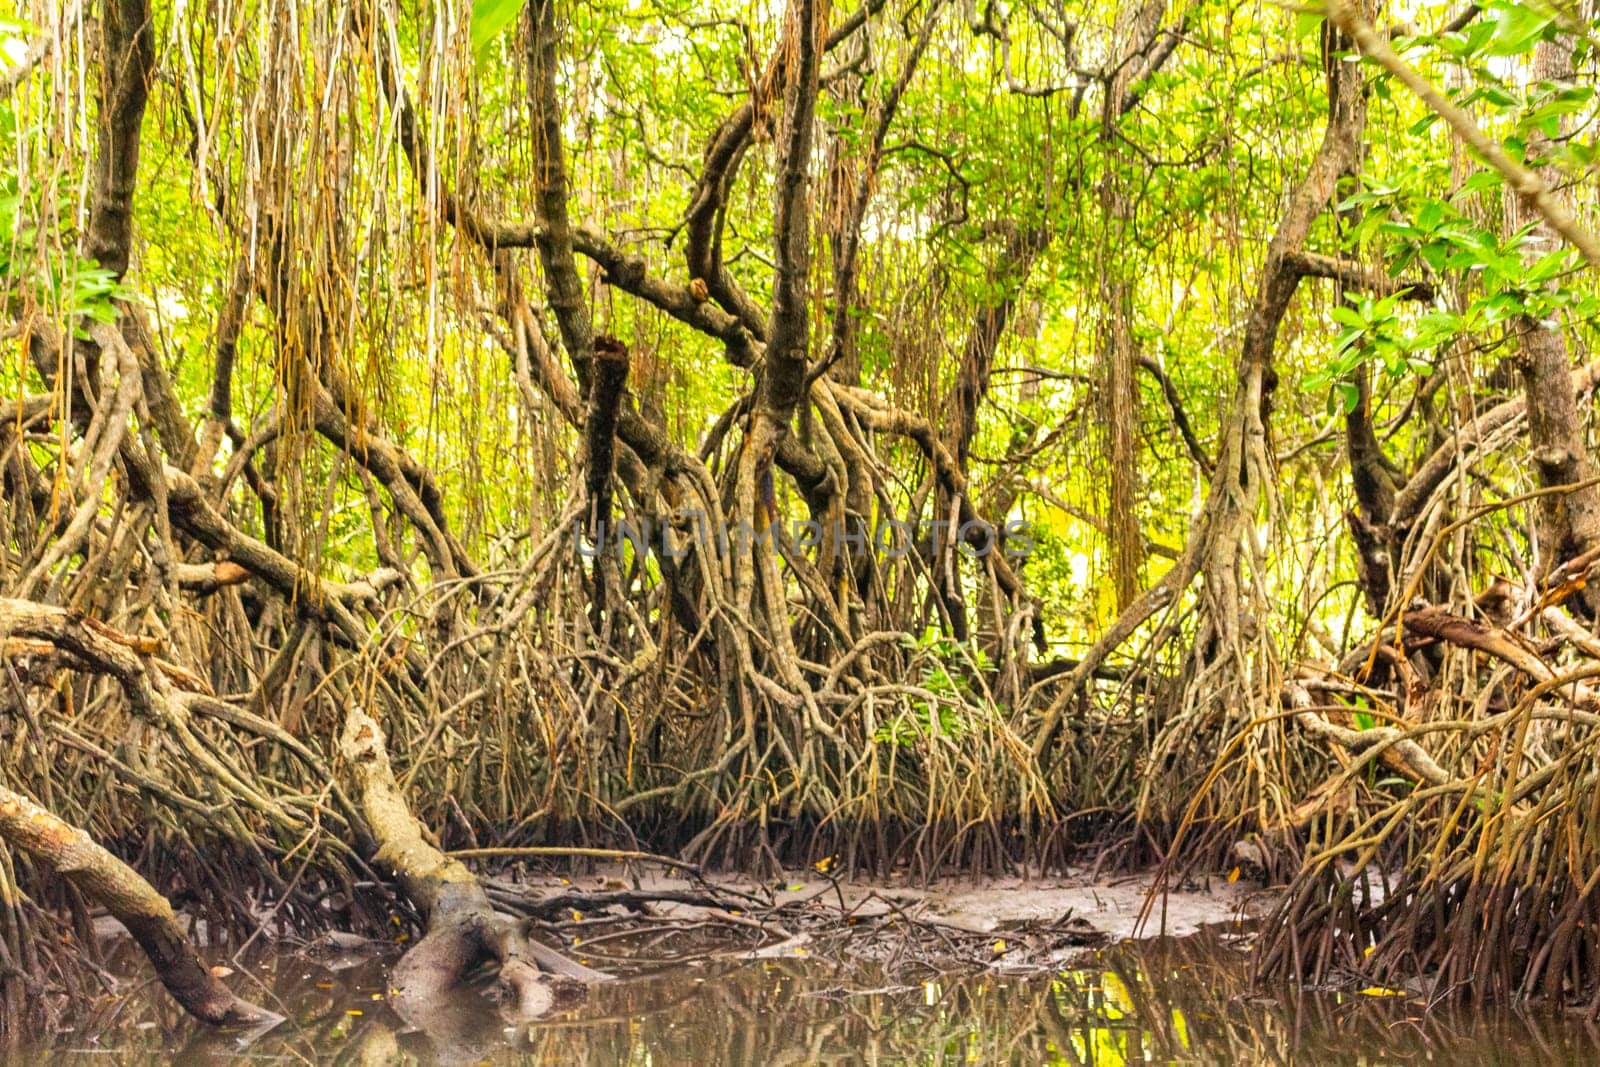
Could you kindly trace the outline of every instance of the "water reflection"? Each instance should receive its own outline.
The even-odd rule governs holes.
[[[1021,1063],[1090,1064],[1105,1067],[1131,1063],[1446,1064],[1594,1063],[1600,1060],[1600,1034],[1576,1017],[1555,1013],[1429,1011],[1408,999],[1324,994],[1270,996],[1249,989],[1246,958],[1215,934],[1175,941],[1129,944],[1100,952],[1055,975],[1009,976],[996,971],[944,975],[887,961],[839,963],[807,957],[746,961],[721,960],[660,967],[593,990],[588,999],[533,1025],[510,1030],[485,1007],[454,1020],[448,1034],[407,1033],[385,1003],[385,963],[371,960],[338,970],[291,955],[266,960],[254,971],[260,995],[294,1022],[246,1048],[190,1024],[151,985],[131,983],[87,1009],[68,1032],[37,1048],[13,1050],[8,1062],[56,1061],[82,1064],[191,1062],[648,1064]]]

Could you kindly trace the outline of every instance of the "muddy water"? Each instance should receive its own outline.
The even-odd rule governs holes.
[[[1408,998],[1339,994],[1265,995],[1248,987],[1248,956],[1213,932],[1178,940],[1126,944],[1076,959],[1050,974],[1010,975],[994,969],[941,974],[888,961],[843,963],[808,957],[647,965],[535,1024],[509,1030],[490,1010],[464,1011],[435,1022],[433,1033],[409,1031],[385,1004],[386,961],[315,962],[287,952],[258,962],[239,987],[288,1015],[289,1023],[245,1046],[187,1022],[130,963],[128,980],[74,1017],[71,1031],[8,1054],[12,1063],[547,1063],[551,1064],[1050,1063],[1116,1065],[1131,1063],[1473,1064],[1600,1063],[1600,1034],[1576,1018],[1555,1013],[1428,1011]]]

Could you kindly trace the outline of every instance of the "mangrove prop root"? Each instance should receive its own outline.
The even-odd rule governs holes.
[[[497,967],[500,985],[512,1010],[521,1018],[542,1014],[551,1004],[550,976],[586,983],[609,978],[527,938],[520,923],[496,912],[481,883],[463,863],[444,854],[432,844],[404,798],[394,776],[381,726],[361,709],[353,708],[347,717],[340,750],[356,778],[364,814],[379,847],[376,858],[393,870],[405,895],[425,916],[426,934],[397,964],[392,979],[394,1006],[410,1020],[427,1015],[440,998],[460,989],[473,969],[486,962]]]
[[[146,954],[164,986],[185,1010],[205,1023],[218,1026],[268,1027],[283,1021],[281,1016],[239,998],[211,973],[180,926],[171,904],[134,870],[88,836],[87,832],[66,822],[20,794],[0,786],[0,838],[47,863],[88,898],[104,906],[125,927]]]
[[[606,585],[602,570],[606,557],[604,542],[611,520],[617,418],[629,369],[629,351],[624,343],[608,336],[600,336],[594,341],[594,367],[585,432],[587,459],[586,488],[588,509],[588,534],[595,542],[597,549],[592,610],[595,632],[600,632],[606,607],[605,601]]]

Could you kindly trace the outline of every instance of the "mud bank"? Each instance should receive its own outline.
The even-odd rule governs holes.
[[[1355,1063],[1431,1061],[1470,1064],[1594,1062],[1600,1041],[1579,1019],[1557,1013],[1460,1012],[1407,998],[1253,986],[1240,914],[1251,915],[1265,904],[1241,886],[1224,883],[1171,894],[1167,928],[1185,936],[1133,937],[1147,878],[1108,883],[1067,878],[945,884],[932,888],[834,883],[813,873],[781,884],[719,879],[722,894],[771,895],[771,907],[721,908],[694,879],[649,878],[611,870],[579,878],[532,876],[489,883],[527,885],[562,909],[528,924],[530,934],[615,976],[534,1020],[510,1021],[499,1007],[480,999],[422,1026],[407,1019],[391,1003],[391,968],[405,946],[334,936],[303,945],[257,945],[247,958],[224,963],[259,999],[287,1018],[281,1027],[247,1041],[195,1024],[150,982],[146,963],[128,942],[108,946],[106,992],[73,1017],[67,1029],[6,1051],[5,1063],[253,1062],[463,1064],[495,1063],[678,1064],[971,1062],[986,1063]],[[585,909],[567,906],[582,897],[609,902]]]

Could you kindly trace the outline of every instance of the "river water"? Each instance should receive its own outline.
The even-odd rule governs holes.
[[[1251,989],[1248,954],[1231,938],[1212,931],[1183,939],[1130,942],[1086,954],[1049,973],[1009,974],[990,968],[943,974],[924,968],[830,961],[809,956],[754,960],[708,959],[646,966],[533,1024],[509,1028],[491,1009],[474,1003],[425,1032],[409,1030],[386,1005],[387,959],[314,960],[286,951],[260,960],[228,980],[245,993],[287,1015],[288,1023],[248,1043],[208,1031],[186,1019],[130,959],[127,977],[102,998],[74,1013],[69,1031],[8,1052],[11,1063],[488,1063],[685,1065],[1045,1063],[1111,1065],[1135,1063],[1398,1064],[1600,1064],[1600,1032],[1575,1015],[1546,1011],[1432,1009],[1406,996]]]

